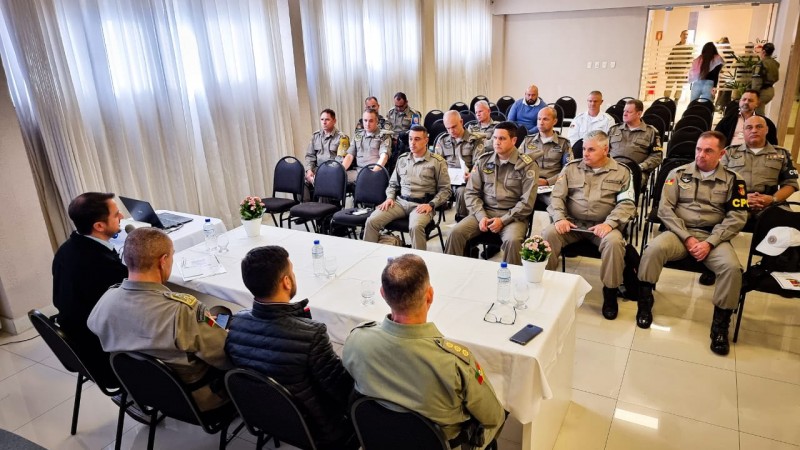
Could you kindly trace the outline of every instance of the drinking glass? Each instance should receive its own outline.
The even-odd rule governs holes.
[[[218,236],[217,243],[218,247],[217,248],[218,253],[222,254],[228,252],[228,246],[230,243],[229,239],[225,234]]]
[[[361,292],[362,300],[361,302],[362,306],[368,306],[374,304],[374,297],[376,289],[375,281],[361,281]]]
[[[328,278],[331,279],[335,278],[337,269],[338,269],[338,265],[336,257],[332,256],[325,256],[325,268]]]
[[[516,302],[515,308],[518,309],[523,310],[528,308],[527,302],[529,299],[529,287],[527,281],[517,281],[514,283],[513,290],[514,298]]]

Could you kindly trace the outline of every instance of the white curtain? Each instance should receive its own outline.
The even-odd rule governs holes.
[[[491,77],[492,18],[490,0],[436,0],[435,5],[435,62],[436,84],[436,103],[444,110],[457,101],[468,103],[477,95],[488,95]]]
[[[337,114],[337,125],[344,133],[351,133],[363,110],[363,101],[368,95],[377,97],[381,106],[381,114],[385,115],[393,106],[393,95],[399,91],[405,92],[412,107],[419,109],[422,102],[424,67],[422,63],[422,16],[420,0],[300,0],[307,78],[311,114],[315,124],[319,112],[325,108],[332,108]]]
[[[297,102],[294,80],[287,80],[286,73],[294,73],[294,67],[285,67],[292,54],[291,42],[281,39],[281,23],[288,23],[288,13],[279,1],[215,0],[170,1],[166,0],[1,0],[0,7],[2,58],[40,192],[48,206],[54,240],[63,240],[71,226],[63,211],[71,198],[84,191],[98,190],[147,199],[158,209],[188,211],[221,218],[231,227],[238,221],[237,203],[246,195],[270,195],[273,167],[281,156],[292,153],[291,117],[282,106]]]

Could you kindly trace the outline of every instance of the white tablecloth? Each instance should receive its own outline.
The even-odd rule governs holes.
[[[298,283],[297,299],[309,298],[313,318],[325,323],[333,342],[344,343],[352,327],[365,320],[381,321],[390,310],[377,292],[374,306],[361,306],[360,280],[372,280],[380,285],[380,275],[388,258],[406,253],[416,253],[426,260],[434,290],[434,300],[428,319],[435,323],[447,338],[464,344],[470,348],[486,371],[501,402],[521,423],[531,423],[544,400],[551,397],[550,383],[547,376],[558,360],[574,326],[575,312],[592,287],[580,276],[546,270],[543,283],[529,284],[530,294],[529,309],[517,311],[516,323],[512,326],[485,322],[483,318],[496,296],[496,279],[497,263],[405,248],[388,246],[262,225],[261,236],[248,239],[241,227],[227,233],[231,243],[229,252],[218,257],[228,273],[184,282],[180,275],[181,258],[195,258],[205,252],[201,245],[177,253],[170,282],[247,307],[251,306],[252,298],[241,280],[240,261],[250,248],[265,245],[280,245],[289,251]],[[325,256],[337,256],[339,268],[335,279],[317,278],[312,274],[311,249],[314,239],[319,239],[324,247]],[[510,342],[509,337],[528,323],[542,327],[545,331],[525,346]],[[511,266],[512,280],[524,279],[521,266]]]
[[[192,221],[184,224],[180,228],[173,231],[167,230],[170,237],[172,239],[175,251],[179,252],[199,244],[204,243],[204,237],[203,228],[205,217],[186,213],[162,210],[158,210],[157,213],[169,213],[192,218]],[[110,241],[118,251],[122,249],[127,235],[125,231],[125,226],[130,223],[133,219],[123,219],[121,225],[121,230],[118,236]],[[215,218],[211,218],[211,222],[214,226],[215,230],[218,235],[225,233],[227,230],[225,224],[219,219]]]

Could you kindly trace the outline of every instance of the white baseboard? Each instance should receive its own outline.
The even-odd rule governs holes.
[[[32,328],[32,324],[28,318],[27,314],[20,317],[12,318],[0,317],[0,328],[6,332],[15,335],[22,333]],[[52,305],[48,305],[37,309],[49,316],[56,314],[59,311]]]

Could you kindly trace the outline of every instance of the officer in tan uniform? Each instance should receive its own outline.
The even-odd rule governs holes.
[[[476,117],[476,121],[467,127],[467,132],[474,134],[479,134],[483,135],[485,139],[489,139],[493,136],[494,129],[499,122],[495,121],[491,118],[491,110],[488,102],[484,100],[481,100],[475,103],[474,110]]]
[[[154,228],[139,228],[127,235],[123,255],[130,274],[121,284],[109,289],[101,298],[90,314],[87,325],[98,336],[105,352],[139,351],[160,359],[173,368],[181,379],[194,387],[192,394],[201,410],[210,410],[228,402],[222,381],[223,371],[232,367],[224,352],[224,346],[227,332],[213,323],[213,318],[204,305],[191,295],[173,292],[164,285],[172,270],[174,250],[171,239],[161,230]]]
[[[320,114],[320,130],[314,132],[306,152],[305,159],[305,164],[306,172],[305,177],[308,184],[313,185],[315,174],[318,167],[325,162],[332,159],[341,161],[343,159],[338,156],[340,145],[344,142],[349,142],[349,138],[336,128],[336,115],[334,111],[330,109],[324,109]],[[349,144],[343,147],[345,151],[349,147]]]
[[[427,244],[425,228],[433,218],[435,208],[445,204],[451,195],[450,180],[446,163],[441,155],[429,152],[427,148],[428,140],[427,130],[422,125],[413,125],[409,134],[410,152],[400,156],[386,191],[387,200],[378,206],[368,219],[365,225],[364,241],[378,242],[380,230],[393,220],[409,216],[409,230],[412,248],[426,250]]]
[[[765,111],[765,107],[774,97],[774,84],[779,81],[779,62],[772,57],[775,47],[773,43],[765,43],[759,52],[759,56],[761,60],[754,68],[751,84],[750,88],[759,91],[759,95],[760,103],[756,110],[757,113],[763,115]]]
[[[721,160],[722,165],[738,174],[745,182],[748,189],[748,204],[751,212],[757,212],[775,203],[784,201],[798,189],[798,174],[792,163],[792,159],[789,152],[783,148],[769,144],[766,138],[768,127],[764,118],[760,116],[754,115],[745,121],[744,130],[744,143],[737,146],[728,146]]]
[[[433,323],[427,321],[427,314],[434,296],[425,262],[419,256],[407,254],[390,260],[382,274],[381,293],[392,312],[380,323],[368,322],[354,329],[345,342],[342,358],[345,367],[355,381],[355,390],[360,394],[390,401],[421,414],[441,427],[452,449],[469,442],[481,449],[486,448],[500,432],[506,416],[483,369],[469,349],[446,339]],[[483,433],[475,435],[465,431],[465,423],[476,422],[483,426]]]
[[[695,162],[676,168],[667,177],[658,209],[658,214],[667,230],[656,237],[644,250],[638,272],[641,288],[637,318],[637,325],[642,328],[648,328],[652,322],[653,288],[665,263],[691,256],[717,274],[717,281],[713,295],[714,313],[711,329],[711,351],[724,356],[729,352],[728,329],[732,312],[737,308],[742,278],[741,266],[730,240],[740,232],[747,219],[747,200],[745,183],[736,173],[727,169],[719,163],[724,153],[725,136],[716,131],[708,131],[701,134],[697,144]]]
[[[520,153],[515,146],[517,126],[513,123],[505,121],[496,126],[493,137],[494,152],[487,152],[479,156],[472,170],[464,195],[469,214],[453,227],[446,243],[446,254],[463,255],[467,241],[483,232],[490,232],[500,234],[502,241],[503,260],[511,264],[521,265],[520,249],[533,211],[538,175],[538,166],[530,156]]]
[[[354,183],[357,175],[357,171],[370,164],[376,163],[385,167],[391,154],[392,138],[392,132],[384,130],[378,129],[378,114],[373,110],[365,110],[362,116],[362,120],[365,126],[363,130],[357,131],[344,159],[342,163],[344,167],[348,172],[348,181]],[[353,162],[356,163],[354,167]]]
[[[623,123],[613,125],[608,133],[609,138],[610,156],[614,158],[623,157],[629,159],[640,165],[642,173],[642,185],[644,185],[650,173],[661,164],[663,157],[662,145],[658,130],[642,121],[643,105],[640,100],[627,100],[623,112]]]
[[[395,107],[389,110],[386,117],[386,123],[390,125],[396,136],[401,132],[410,130],[413,125],[420,125],[421,119],[421,113],[409,107],[406,94],[402,92],[397,92],[394,96],[394,103]]]
[[[537,125],[539,132],[533,135],[526,136],[519,149],[529,155],[535,160],[539,168],[538,186],[550,186],[554,185],[563,168],[572,158],[572,151],[568,140],[554,131],[554,126],[557,121],[557,113],[555,109],[548,106],[538,112]],[[537,200],[545,205],[550,206],[550,193],[537,194]]]
[[[473,165],[473,160],[484,152],[484,139],[482,135],[469,133],[463,126],[463,121],[458,111],[449,110],[444,115],[443,120],[447,133],[442,135],[435,144],[435,152],[445,158],[449,169],[455,170],[461,170],[463,164],[466,169],[464,176],[465,184],[468,182]],[[468,213],[463,197],[465,185],[458,185],[455,189],[457,219],[465,217]]]
[[[608,136],[602,130],[593,130],[585,135],[583,147],[583,158],[567,164],[555,183],[548,210],[554,222],[543,231],[543,236],[551,245],[552,253],[548,260],[547,269],[554,270],[558,267],[561,247],[585,239],[590,240],[599,247],[601,255],[601,279],[604,285],[602,315],[609,320],[615,319],[618,313],[617,292],[622,280],[626,244],[622,231],[635,214],[635,191],[630,171],[627,167],[608,156]]]

